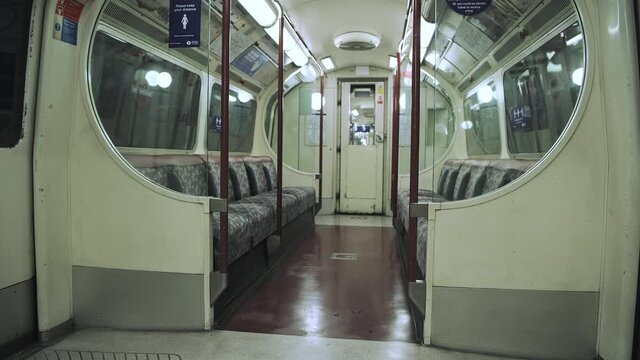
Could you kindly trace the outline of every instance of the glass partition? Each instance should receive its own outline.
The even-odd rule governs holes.
[[[254,126],[256,114],[256,102],[253,96],[247,92],[242,90],[230,90],[229,102],[230,108],[229,151],[234,152],[250,153],[252,149],[253,141]],[[220,131],[221,109],[221,89],[219,83],[214,83],[212,87],[210,99],[210,104],[208,116],[207,147],[209,151],[220,151]]]

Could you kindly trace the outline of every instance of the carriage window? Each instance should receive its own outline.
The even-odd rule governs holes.
[[[104,128],[114,145],[120,147],[175,149],[188,150],[195,146],[201,80],[198,75],[165,60],[149,52],[99,31],[96,35],[91,58],[91,80],[92,90],[98,114]]]
[[[583,36],[579,24],[575,23],[509,69],[504,76],[505,98],[509,149],[511,153],[546,153],[560,136],[567,124],[572,114],[582,87],[584,76]]]
[[[467,149],[469,155],[499,155],[501,150],[500,137],[500,127],[498,105],[496,97],[496,90],[495,83],[492,81],[472,91],[467,97],[464,102],[465,114],[465,120],[461,123],[462,128],[466,130]]]
[[[3,11],[0,17],[0,41],[2,45],[0,52],[0,148],[17,146],[23,136],[23,106],[28,45],[29,27],[29,17],[32,6],[32,1],[0,1]]]
[[[256,112],[256,102],[253,96],[248,93],[241,90],[236,91],[230,90],[229,102],[230,108],[229,120],[230,124],[229,129],[229,150],[232,152],[241,152],[248,153],[252,150],[254,127]],[[221,89],[220,85],[216,83],[212,87],[209,115],[208,138],[208,149],[212,151],[220,151],[220,142],[221,96]]]

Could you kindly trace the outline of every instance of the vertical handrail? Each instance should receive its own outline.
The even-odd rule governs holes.
[[[319,206],[318,210],[322,207],[323,181],[323,143],[324,121],[324,76],[320,76],[320,106],[319,129],[319,176],[320,174],[319,183]]]
[[[410,203],[418,203],[418,198],[419,137],[420,125],[420,64],[421,60],[420,55],[420,48],[421,4],[421,0],[413,0],[413,40],[412,45],[413,49],[412,70],[412,100],[411,123],[411,148],[410,171]],[[409,224],[408,273],[409,281],[414,282],[416,278],[417,217],[409,217]]]
[[[277,235],[282,236],[282,183],[283,159],[283,116],[284,94],[284,60],[283,41],[284,23],[285,19],[281,11],[280,17],[278,51],[278,125],[277,136],[278,140],[277,147],[277,226]]]
[[[392,152],[391,164],[392,170],[391,207],[392,208],[394,220],[397,216],[398,176],[399,158],[399,113],[400,79],[401,75],[400,54],[396,53],[396,60],[397,62],[395,75],[394,76],[393,93],[392,136]]]
[[[230,0],[223,0],[222,29],[222,45],[221,96],[221,138],[220,181],[221,187],[220,192],[221,198],[228,202],[229,192],[228,193],[229,169],[229,143],[228,139],[229,119],[229,57],[230,35]],[[220,258],[220,262],[219,269],[222,273],[226,273],[228,268],[228,212],[222,212],[220,215],[220,242],[219,246]]]

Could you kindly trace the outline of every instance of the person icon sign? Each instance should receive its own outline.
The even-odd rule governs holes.
[[[187,29],[187,25],[189,22],[189,21],[186,14],[184,14],[182,19],[181,21],[183,28],[183,30],[186,30]]]

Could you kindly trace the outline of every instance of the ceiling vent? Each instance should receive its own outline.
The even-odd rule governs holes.
[[[337,36],[334,40],[334,45],[338,48],[343,50],[356,51],[363,51],[370,50],[374,49],[378,47],[380,43],[380,37],[376,36],[376,35],[364,32],[349,32]]]

